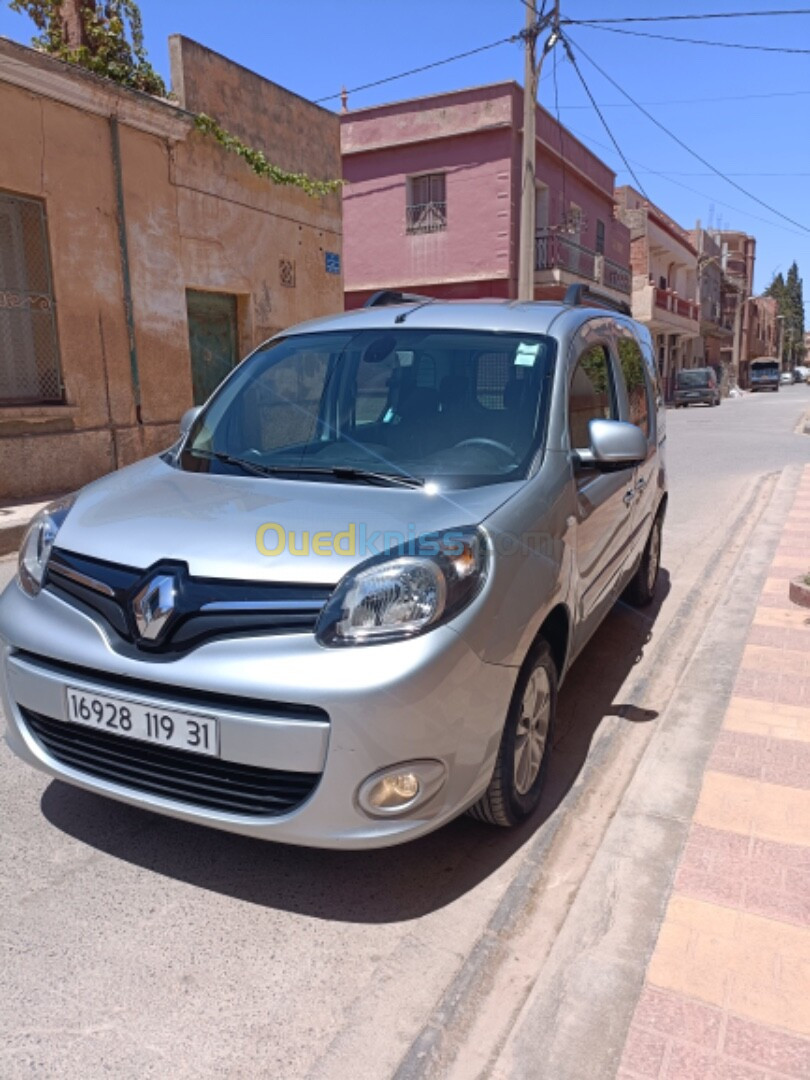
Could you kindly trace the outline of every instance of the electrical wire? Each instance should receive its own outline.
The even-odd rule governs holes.
[[[645,116],[657,127],[713,173],[776,216],[781,218],[805,232],[810,233],[810,228],[785,214],[780,211],[749,191],[709,162],[658,120],[626,91],[600,66],[594,61],[582,47],[572,41],[566,32],[564,39],[587,59],[589,63]]]
[[[566,160],[564,149],[564,129],[560,119],[558,96],[557,63],[557,52],[553,49],[553,63],[552,72],[554,92],[554,101],[556,118],[559,137],[559,151],[561,168],[562,188],[562,198],[563,214],[567,213],[568,204],[566,186],[567,175]]]
[[[810,90],[799,90],[770,92],[761,94],[745,94],[725,96],[712,95],[711,104],[719,102],[767,99],[781,97],[810,96]],[[706,105],[708,100],[704,97],[697,99],[670,99],[641,103],[648,107],[655,107],[673,105]],[[629,103],[625,102],[601,103],[600,108],[618,108],[625,109],[634,107]],[[591,105],[577,104],[564,104],[559,107],[563,110],[578,110],[589,109]]]
[[[702,39],[686,38],[618,27],[583,22],[578,24],[584,28],[625,35],[670,42],[752,51],[783,54],[810,55],[810,49],[790,47],[736,43]]]
[[[569,25],[616,24],[644,22],[695,21],[739,18],[810,15],[810,8],[769,11],[758,10],[754,11],[707,13],[661,15],[649,16],[631,16],[600,19],[566,19],[561,21]]]
[[[705,192],[699,190],[674,178],[678,174],[662,172],[634,158],[631,159],[638,168],[662,179],[689,192],[752,220],[764,223],[773,228],[777,228],[796,236],[803,236],[801,232],[780,223],[762,217],[748,210],[744,210]],[[566,129],[573,135],[584,142],[591,144],[601,150],[611,151],[611,147],[590,135],[570,127]]]
[[[316,99],[314,103],[319,104],[340,98],[343,93],[351,94],[366,90],[447,64],[472,56],[508,43],[513,43],[519,40],[519,35],[515,35],[436,61],[420,66],[398,74],[390,76],[337,93]]]
[[[644,188],[621,148],[606,120],[599,106],[596,102],[586,81],[580,69],[566,36],[562,36],[562,41],[569,59],[589,99],[613,145],[644,198],[651,202]]]

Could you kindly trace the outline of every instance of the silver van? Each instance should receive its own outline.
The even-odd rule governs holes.
[[[70,784],[167,815],[261,838],[322,847],[361,848],[395,844],[435,829],[467,809],[486,822],[508,826],[527,818],[538,804],[550,753],[558,688],[575,659],[620,594],[639,606],[650,602],[656,588],[666,496],[664,412],[649,335],[623,308],[575,286],[563,302],[443,302],[387,292],[361,310],[297,326],[263,345],[231,373],[203,408],[186,415],[177,444],[54,503],[34,520],[20,551],[18,575],[0,598],[0,671],[9,745],[22,760]]]

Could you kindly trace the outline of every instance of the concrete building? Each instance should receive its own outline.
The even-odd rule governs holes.
[[[742,358],[748,365],[752,360],[762,357],[779,357],[779,341],[778,302],[772,297],[763,295],[751,298],[748,302],[750,307],[750,327],[747,345],[748,353]]]
[[[342,309],[340,195],[315,199],[293,186],[277,186],[255,175],[243,161],[194,128],[194,113],[209,114],[283,168],[323,180],[340,177],[339,118],[189,40],[175,37],[170,40],[174,104],[134,91],[6,40],[0,40],[0,501],[68,490],[174,442],[181,412],[204,397],[241,356],[275,331],[302,319]]]
[[[721,249],[721,264],[723,271],[723,319],[732,323],[733,331],[732,340],[721,348],[725,364],[731,372],[731,379],[743,388],[749,387],[748,364],[751,358],[751,335],[752,307],[749,301],[753,292],[756,246],[755,238],[743,232],[732,230],[714,230],[711,234]]]
[[[522,89],[512,81],[347,112],[341,118],[344,191],[346,306],[358,306],[377,288],[409,289],[449,298],[517,296],[522,139]],[[614,173],[542,108],[537,109],[537,227],[535,297],[560,297],[571,282],[586,282],[618,299],[630,300],[629,230],[614,217]]]
[[[689,234],[663,211],[629,185],[616,190],[617,214],[631,231],[632,304],[634,317],[648,326],[655,342],[660,374],[667,399],[672,396],[675,373],[682,368],[696,366],[702,358],[700,307],[698,299],[698,252]]]
[[[700,311],[700,336],[695,348],[695,359],[699,364],[713,367],[719,373],[722,387],[726,391],[730,382],[731,348],[733,333],[733,319],[723,303],[724,283],[722,264],[722,248],[712,233],[702,228],[699,221],[691,234],[692,244],[697,252],[698,296]]]

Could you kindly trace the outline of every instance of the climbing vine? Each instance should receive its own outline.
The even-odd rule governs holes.
[[[9,0],[10,8],[31,18],[41,34],[32,40],[35,47],[63,61],[74,64],[130,88],[164,98],[168,96],[165,84],[149,63],[145,51],[141,14],[136,0],[106,0],[100,7],[95,0]],[[196,129],[217,141],[223,148],[241,157],[255,174],[276,184],[297,187],[312,197],[319,197],[340,190],[343,180],[315,180],[305,174],[287,171],[271,163],[262,151],[250,146],[221,126],[215,119],[201,113],[194,117]]]
[[[289,172],[269,162],[263,152],[249,146],[236,136],[223,129],[213,118],[201,113],[195,117],[195,124],[198,130],[212,137],[226,149],[241,157],[256,175],[269,179],[275,184],[297,186],[311,196],[319,197],[339,190],[343,184],[343,180],[314,180],[305,174]]]

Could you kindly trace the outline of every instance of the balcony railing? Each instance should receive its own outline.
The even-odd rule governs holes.
[[[447,206],[446,201],[442,200],[421,204],[411,204],[406,207],[406,233],[424,233],[444,230],[447,226]]]
[[[681,298],[673,290],[655,287],[655,306],[674,313],[691,320],[698,320],[700,316],[700,308],[697,301]]]
[[[553,230],[542,230],[536,234],[535,247],[535,271],[561,270],[581,279],[624,293],[629,296],[631,292],[631,274],[630,269],[612,261],[586,247],[567,235]]]
[[[632,280],[630,268],[603,257],[602,261],[603,267],[601,283],[606,286],[629,295],[632,287]]]
[[[567,236],[557,232],[543,231],[536,234],[535,259],[535,270],[561,269],[592,281],[596,281],[596,257],[595,253]]]

